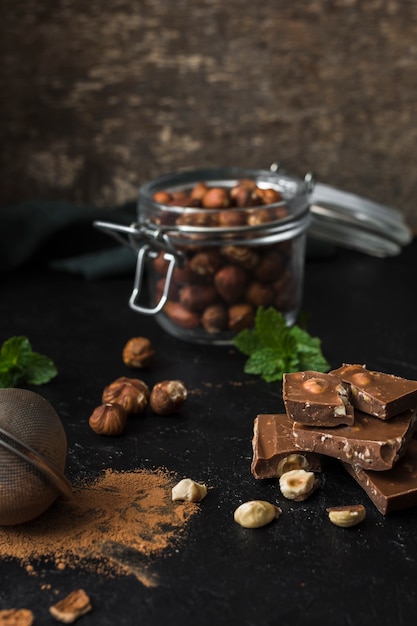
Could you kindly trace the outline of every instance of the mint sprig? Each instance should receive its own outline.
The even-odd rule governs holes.
[[[310,336],[308,332],[296,325],[288,327],[281,313],[272,308],[264,309],[259,307],[256,314],[254,328],[241,331],[234,339],[234,345],[244,354],[248,357],[244,367],[245,373],[259,375],[267,382],[281,381],[284,373],[311,370],[325,372],[331,368],[322,353],[320,339]]]
[[[26,384],[31,385],[41,385],[48,382],[57,375],[57,370],[53,361],[46,356],[33,351],[30,343],[27,337],[23,336],[17,336],[11,338],[4,342],[0,350],[0,388],[8,388]]]

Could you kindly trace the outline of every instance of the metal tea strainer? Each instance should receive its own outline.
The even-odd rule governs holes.
[[[23,389],[0,389],[0,525],[12,525],[26,522],[40,515],[61,495],[67,498],[71,498],[71,485],[64,474],[67,450],[67,439],[61,420],[52,406],[41,396],[31,391]]]

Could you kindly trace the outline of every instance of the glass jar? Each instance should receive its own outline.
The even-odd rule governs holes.
[[[162,328],[177,338],[197,343],[230,344],[237,333],[253,326],[257,307],[272,307],[281,312],[288,324],[295,323],[302,298],[306,231],[310,220],[309,196],[313,183],[310,179],[301,180],[271,171],[229,168],[214,170],[196,170],[165,176],[147,183],[140,188],[138,200],[138,222],[128,228],[119,227],[119,231],[128,235],[130,245],[137,250],[137,266],[134,286],[129,304],[136,312],[154,315]],[[226,201],[217,199],[203,206],[196,198],[202,190],[228,197]],[[149,306],[140,303],[145,278],[149,289]]]
[[[150,181],[140,188],[138,200],[138,221],[129,227],[97,221],[94,225],[133,248],[137,254],[136,272],[129,306],[140,314],[155,315],[160,326],[176,337],[196,343],[229,344],[239,330],[252,327],[257,307],[273,307],[282,314],[289,326],[296,321],[302,298],[306,235],[379,257],[399,254],[403,246],[411,241],[413,234],[397,210],[316,182],[310,173],[303,179],[289,176],[273,163],[270,170],[259,170],[232,168],[194,170],[173,174]],[[143,288],[146,281],[149,288],[149,300],[143,305]],[[209,191],[216,196],[214,202],[203,202],[202,197]]]

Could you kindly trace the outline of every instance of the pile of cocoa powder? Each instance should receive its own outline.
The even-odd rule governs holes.
[[[162,469],[119,472],[109,469],[93,481],[74,488],[72,501],[59,500],[40,517],[23,525],[0,528],[0,559],[16,559],[31,573],[35,574],[47,563],[59,569],[79,567],[92,568],[101,575],[114,575],[133,574],[145,585],[154,586],[157,582],[146,566],[146,557],[162,554],[170,547],[175,546],[184,532],[189,520],[199,509],[199,505],[188,502],[172,502],[171,490],[177,479],[169,471]]]

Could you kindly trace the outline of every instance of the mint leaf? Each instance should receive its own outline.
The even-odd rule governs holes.
[[[24,378],[26,383],[34,385],[41,385],[46,383],[58,374],[57,370],[53,361],[46,356],[33,352],[32,351],[29,361],[27,369],[26,369]]]
[[[283,332],[284,334],[286,331],[286,324],[284,318],[275,309],[271,308],[266,309],[258,308],[255,318],[255,332],[263,346],[272,347],[281,350]]]
[[[310,336],[307,331],[296,325],[288,327],[282,314],[272,308],[264,309],[260,307],[256,312],[254,329],[241,331],[234,339],[234,345],[244,354],[249,357],[246,362],[244,368],[245,373],[259,375],[267,382],[281,381],[284,373],[301,371],[309,369],[324,372],[329,370],[330,366],[321,351],[321,342],[318,338]]]
[[[15,387],[22,384],[27,384],[38,385],[46,383],[52,378],[57,375],[57,370],[53,362],[47,357],[32,351],[31,345],[27,337],[23,336],[19,336],[11,338],[4,342],[0,350],[0,388]]]

